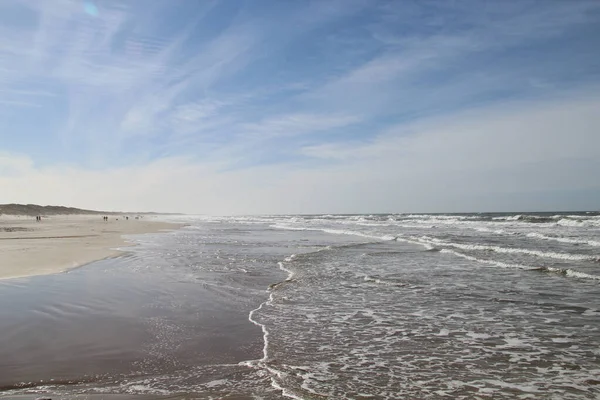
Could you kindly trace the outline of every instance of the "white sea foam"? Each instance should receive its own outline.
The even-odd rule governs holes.
[[[362,221],[352,218],[325,221],[315,219],[292,223],[278,221],[282,229],[319,231],[339,235],[359,236],[377,240],[392,239],[441,251],[473,262],[458,263],[448,256],[438,257],[435,253],[417,252],[398,254],[391,248],[390,255],[371,265],[368,257],[359,258],[356,252],[349,253],[345,262],[340,264],[327,258],[297,257],[302,270],[293,285],[286,286],[285,295],[295,305],[264,309],[259,314],[275,312],[278,322],[272,326],[269,318],[268,326],[272,333],[268,364],[290,373],[283,378],[275,373],[273,387],[295,388],[292,395],[311,397],[308,393],[318,392],[329,398],[351,398],[359,393],[382,398],[398,398],[401,392],[409,399],[426,389],[428,394],[443,393],[449,396],[455,395],[467,386],[479,388],[480,395],[509,399],[511,393],[502,387],[524,388],[524,397],[533,395],[527,387],[522,387],[512,376],[496,371],[499,380],[505,380],[509,384],[489,387],[481,380],[465,382],[431,374],[403,386],[396,382],[389,388],[382,386],[370,392],[371,385],[380,382],[378,377],[420,370],[421,365],[410,364],[416,357],[432,371],[443,362],[443,356],[428,348],[426,356],[386,357],[390,350],[406,342],[419,345],[415,339],[428,335],[447,345],[470,350],[460,362],[469,363],[479,354],[485,354],[492,334],[495,339],[505,337],[507,341],[491,351],[506,354],[508,366],[527,368],[552,348],[552,339],[536,342],[540,330],[551,330],[554,338],[565,333],[561,330],[554,334],[555,326],[542,327],[534,332],[522,331],[515,338],[512,327],[538,316],[544,318],[555,313],[543,307],[520,301],[521,294],[511,295],[513,287],[500,282],[489,284],[491,292],[486,292],[488,281],[479,278],[489,276],[483,268],[473,269],[475,265],[499,268],[556,272],[570,278],[583,277],[580,271],[566,270],[553,271],[537,266],[551,263],[536,257],[571,261],[571,255],[560,246],[538,242],[532,237],[514,249],[510,247],[520,237],[537,230],[549,236],[569,231],[574,239],[579,239],[576,229],[561,228],[550,222],[464,220],[450,216],[443,218],[418,216],[412,219],[401,216]],[[512,272],[511,276],[523,278],[514,289],[518,292],[540,278],[550,285],[561,281],[542,274]],[[386,295],[400,290],[406,296],[407,310],[390,303],[389,310]],[[417,286],[397,289],[392,286],[399,283],[384,278],[389,274],[407,281],[428,282]],[[444,293],[455,290],[465,301],[455,304],[446,300]],[[435,303],[419,303],[431,291],[441,294]],[[358,346],[347,333],[350,329],[366,339]],[[571,378],[559,376],[554,382],[566,388],[572,382]],[[532,380],[531,385],[538,385],[552,373],[547,371]],[[445,264],[455,268],[458,274],[445,279]],[[361,307],[365,301],[374,301],[375,314]],[[287,324],[294,332],[290,337],[279,337]],[[436,230],[424,232],[414,229],[436,225]],[[490,305],[480,303],[497,297],[501,300]],[[504,253],[523,253],[523,257],[506,257]],[[583,354],[583,348],[567,350],[573,354]],[[350,373],[356,377],[349,386],[345,386]],[[373,244],[386,252],[391,245]],[[582,250],[573,256],[592,257]],[[294,358],[279,362],[288,354],[287,347]],[[318,276],[323,285],[313,286],[314,279]],[[461,279],[473,276],[473,286]],[[302,329],[296,330],[295,319],[301,320]],[[323,367],[316,360],[329,360]],[[493,288],[502,288],[501,295],[496,294]],[[462,307],[474,307],[472,314]],[[552,392],[560,399],[560,389]],[[306,353],[303,346],[316,350]],[[297,365],[302,370],[296,371],[292,365]],[[399,257],[395,264],[392,257]]]
[[[122,388],[127,392],[135,394],[149,394],[164,395],[168,395],[172,393],[168,390],[158,389],[148,385],[142,384],[132,384],[130,385],[126,385]]]
[[[296,254],[292,254],[292,255],[286,258],[285,259],[286,262],[290,262],[295,258],[298,256]],[[283,269],[289,273],[288,279],[291,278],[292,274],[292,272],[286,269],[284,269],[283,265],[280,265],[280,268]]]
[[[262,323],[255,319],[255,314],[260,311],[265,307],[271,306],[274,300],[274,292],[267,289],[270,293],[268,299],[250,312],[247,319],[253,324],[259,326],[263,334],[263,356],[260,360],[254,361],[244,361],[239,364],[255,368],[261,368],[267,371],[271,374],[271,385],[276,389],[282,391],[282,396],[300,400],[304,400],[303,398],[296,395],[294,393],[280,385],[276,378],[277,377],[281,378],[283,372],[280,371],[266,364],[269,359],[269,337],[270,333],[265,324]],[[278,265],[281,270],[288,273],[286,280],[287,281],[291,280],[295,274],[290,269],[286,268],[283,262],[279,262]],[[286,258],[286,262],[290,262],[297,256],[294,254]]]
[[[585,218],[577,217],[577,219],[567,218],[563,218],[558,220],[556,224],[560,226],[571,227],[588,227],[595,228],[600,227],[600,219],[592,217]]]
[[[230,382],[226,379],[217,379],[219,380],[214,380],[209,382],[203,385],[209,388],[211,388],[228,384]]]
[[[516,235],[520,233],[518,232],[514,232],[508,231],[504,229],[497,229],[480,226],[481,227],[473,227],[472,229],[479,232],[488,233],[492,233],[498,235]]]
[[[587,279],[600,280],[600,276],[596,275],[594,275],[582,272],[571,269],[562,269],[550,267],[546,269],[551,272],[561,273],[567,276],[576,278]]]
[[[550,258],[563,260],[584,261],[592,261],[596,262],[600,260],[600,257],[587,255],[551,252],[547,252],[536,250],[517,248],[508,248],[497,246],[474,244],[461,244],[447,241],[427,236],[423,236],[416,239],[427,243],[439,246],[444,246],[462,249],[462,250],[491,251],[499,253],[514,254],[523,254],[546,258]]]
[[[589,239],[583,239],[585,238],[578,239],[563,237],[548,236],[540,233],[534,232],[526,234],[527,237],[540,239],[544,240],[548,240],[555,241],[563,243],[576,244],[586,245],[596,247],[600,247],[600,241],[597,241]]]
[[[493,217],[492,220],[501,221],[516,221],[522,218],[522,215],[514,215],[510,216],[505,216]]]
[[[392,286],[398,286],[401,284],[398,282],[392,281],[380,278],[374,277],[367,275],[363,278],[365,282],[369,282],[383,285]]]
[[[407,219],[418,219],[441,220],[448,220],[452,221],[469,220],[480,219],[480,216],[470,215],[444,215],[438,214],[440,215],[426,214],[410,214],[401,217]]]
[[[537,269],[536,267],[528,266],[520,264],[512,263],[507,263],[499,261],[491,260],[487,260],[481,259],[461,253],[453,250],[447,249],[442,249],[441,252],[446,253],[452,254],[462,258],[484,264],[497,266],[503,268],[513,268],[520,269],[533,270]]]
[[[388,235],[379,235],[373,234],[350,230],[338,229],[323,228],[317,227],[296,227],[283,224],[275,224],[270,226],[277,229],[293,230],[308,231],[319,231],[332,234],[357,236],[375,239],[385,241],[391,241],[396,239],[396,236]]]

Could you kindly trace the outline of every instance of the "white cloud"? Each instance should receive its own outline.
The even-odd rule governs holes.
[[[154,2],[143,10],[135,10],[136,4],[122,5],[107,3],[101,5],[97,17],[87,15],[79,1],[66,0],[61,2],[11,1],[3,5],[18,7],[28,12],[37,23],[33,30],[31,26],[0,28],[0,59],[8,60],[0,71],[0,93],[6,94],[0,104],[9,107],[42,107],[37,100],[42,96],[67,96],[68,113],[59,131],[47,133],[59,137],[65,145],[75,144],[94,159],[101,160],[103,154],[118,153],[124,142],[133,137],[171,134],[190,129],[189,125],[181,127],[184,110],[198,109],[198,100],[186,93],[202,91],[224,77],[234,73],[245,66],[250,58],[259,33],[251,23],[231,25],[203,41],[196,43],[198,48],[185,47],[198,24],[215,3],[207,1],[196,7],[193,20],[180,29],[176,37],[161,38],[155,31],[155,18],[162,14],[160,7],[168,7],[168,4]],[[38,90],[39,85],[51,86],[56,92]],[[106,152],[109,143],[114,151]],[[208,97],[205,103],[213,101]]]
[[[325,131],[332,129],[345,127],[356,123],[362,120],[360,115],[328,114],[286,114],[266,119],[257,123],[249,123],[245,124],[240,127],[243,136],[248,137],[253,137],[259,139],[268,139],[274,137],[287,137],[309,133]]]
[[[230,121],[230,118],[225,118],[220,115],[220,111],[231,103],[219,100],[211,99],[191,103],[187,103],[174,108],[170,115],[170,123],[176,133],[183,134],[197,133],[211,129],[215,129]]]
[[[382,134],[375,136],[367,143],[325,144],[303,148],[304,154],[315,157],[348,160],[378,158],[391,153],[409,158],[411,154],[435,154],[435,159],[468,169],[470,163],[475,161],[478,166],[497,167],[508,161],[537,162],[570,157],[585,158],[600,154],[600,135],[595,134],[597,124],[600,120],[597,111],[600,104],[600,98],[594,95],[580,96],[559,100],[515,102],[486,109],[481,108],[445,117],[432,118],[388,128]],[[464,153],[471,153],[468,159],[463,158]]]
[[[21,155],[13,155],[0,151],[0,177],[10,177],[12,178],[17,177],[17,178],[30,172],[33,170],[33,162],[29,157]]]
[[[18,107],[34,108],[38,108],[42,106],[41,105],[30,101],[10,100],[4,100],[0,99],[0,104],[2,105]]]
[[[0,160],[4,173],[0,174],[1,200],[5,202],[64,204],[90,208],[174,211],[211,214],[313,212],[444,211],[464,211],[502,209],[514,206],[502,198],[529,195],[537,202],[548,191],[571,193],[583,190],[595,190],[600,194],[600,138],[594,128],[600,125],[600,97],[580,97],[545,103],[517,103],[507,106],[484,109],[449,118],[396,127],[383,133],[372,142],[338,147],[333,144],[303,149],[305,154],[327,160],[327,165],[294,164],[252,167],[242,170],[224,171],[221,164],[174,157],[142,165],[97,171],[68,167],[35,167],[28,158],[3,156]],[[569,208],[558,200],[544,203],[553,208]],[[520,202],[521,206],[536,205]]]

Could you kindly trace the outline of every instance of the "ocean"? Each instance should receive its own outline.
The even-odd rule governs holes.
[[[134,237],[137,246],[119,258],[100,261],[66,273],[0,281],[0,397],[112,396],[173,397],[213,399],[600,399],[600,213],[303,215],[244,217],[171,216],[163,218],[188,225],[178,231]]]

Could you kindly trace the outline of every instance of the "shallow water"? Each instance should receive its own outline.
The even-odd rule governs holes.
[[[191,226],[168,234],[139,236],[139,245],[122,258],[94,263],[66,274],[0,281],[0,386],[4,396],[46,393],[70,396],[83,393],[169,396],[185,394],[200,398],[375,398],[598,398],[600,394],[600,219],[596,214],[564,215],[457,214],[453,215],[293,216],[230,218],[180,217]]]

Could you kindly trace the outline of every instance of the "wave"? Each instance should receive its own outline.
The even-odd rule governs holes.
[[[296,227],[280,224],[275,224],[270,226],[277,229],[291,230],[308,231],[318,231],[327,233],[336,234],[356,236],[370,238],[383,241],[391,241],[396,240],[397,236],[387,235],[383,235],[383,236],[371,234],[355,231],[349,230],[335,229],[312,227]]]
[[[499,221],[514,221],[518,219],[522,215],[515,215],[511,216],[503,216],[493,217],[492,220]]]
[[[401,219],[418,220],[425,222],[430,222],[434,221],[440,223],[453,224],[451,223],[466,224],[481,222],[495,223],[510,222],[532,223],[536,224],[545,223],[554,223],[563,218],[584,218],[591,219],[595,217],[571,215],[573,216],[559,215],[548,216],[546,215],[538,215],[524,214],[497,216],[493,217],[489,215],[426,215],[412,214],[410,215],[402,216]]]
[[[321,229],[322,231],[327,233],[338,234],[358,236],[376,239],[384,241],[391,241],[396,239],[396,236],[388,235],[379,236],[379,235],[368,234],[361,232],[348,230],[330,229]]]
[[[397,217],[404,219],[427,219],[448,220],[479,220],[483,218],[481,215],[454,215],[432,214],[411,214],[407,215],[401,215]]]
[[[551,267],[535,267],[523,265],[522,264],[506,263],[498,261],[481,259],[458,252],[453,250],[443,249],[442,253],[449,253],[462,258],[484,264],[492,265],[504,268],[511,268],[527,270],[560,274],[569,277],[583,279],[600,280],[600,276],[586,273],[570,269],[566,269]]]
[[[500,235],[512,235],[519,234],[516,232],[509,232],[502,229],[492,229],[484,227],[475,227],[473,229],[479,232],[492,233]]]
[[[600,247],[600,241],[591,240],[583,239],[577,239],[561,237],[549,236],[541,234],[536,232],[526,234],[527,237],[540,239],[545,240],[555,241],[563,243],[575,244],[582,245],[586,245],[596,247]]]
[[[565,218],[561,218],[555,223],[560,226],[569,227],[600,227],[600,219],[593,217],[589,217],[585,218],[578,217],[577,219]]]
[[[533,223],[549,223],[556,222],[556,220],[562,217],[558,215],[550,216],[529,215],[525,214],[516,215],[497,217],[493,217],[492,220],[501,221],[521,221]]]
[[[429,229],[441,226],[456,226],[473,229],[480,232],[487,232],[502,235],[515,235],[521,232],[512,232],[504,230],[505,227],[520,227],[540,225],[547,226],[558,226],[578,228],[600,228],[600,215],[575,214],[539,215],[526,214],[494,216],[490,214],[460,215],[422,214],[348,215],[326,215],[294,215],[260,216],[218,217],[206,218],[207,221],[254,224],[285,224],[305,226],[317,225],[321,223],[326,224],[373,227],[393,227],[415,229]]]
[[[462,244],[450,242],[427,236],[423,236],[420,238],[414,238],[418,241],[422,241],[429,244],[457,248],[464,250],[487,251],[491,251],[499,253],[512,254],[523,254],[546,258],[575,261],[585,261],[600,262],[600,257],[578,254],[550,252],[518,248],[508,248],[497,246],[474,244]]]
[[[599,213],[587,212],[586,211],[585,215],[579,215],[575,214],[569,215],[555,215],[558,219],[562,218],[579,219],[583,219],[600,220],[600,215],[597,215]],[[597,214],[595,215],[589,215],[592,214]]]
[[[452,254],[462,258],[484,264],[492,265],[497,266],[503,268],[519,269],[530,270],[535,270],[536,267],[513,263],[507,263],[499,261],[481,259],[458,252],[453,250],[447,249],[442,249],[441,252],[446,253]]]
[[[548,223],[555,223],[558,221],[548,217],[524,216],[497,217],[491,218],[458,218],[454,217],[448,218],[441,218],[437,215],[436,217],[419,219],[412,219],[404,220],[420,224],[430,224],[456,226],[479,227],[483,224],[490,226],[527,226]]]
[[[470,251],[483,251],[507,254],[520,254],[544,258],[572,261],[579,261],[600,262],[600,256],[580,254],[566,253],[519,248],[505,247],[491,245],[475,244],[464,244],[451,242],[428,236],[414,237],[392,236],[394,235],[379,235],[375,233],[367,233],[353,230],[316,227],[306,227],[292,226],[285,224],[275,224],[270,226],[277,229],[308,231],[317,231],[339,235],[347,235],[363,237],[384,241],[400,240],[411,243],[429,246],[428,250],[441,246],[450,247]],[[560,242],[576,244],[583,244],[596,247],[600,246],[600,242],[589,240],[582,240],[566,238],[548,236],[537,233],[530,233],[526,236],[547,240],[555,240]],[[489,230],[490,231],[497,234],[514,234],[500,230]],[[488,228],[480,228],[477,230],[486,231],[488,232]]]

